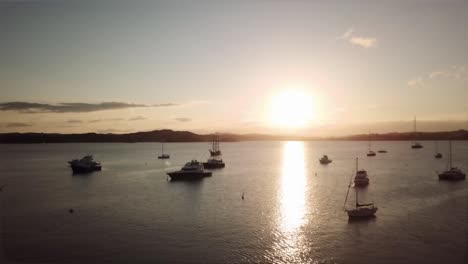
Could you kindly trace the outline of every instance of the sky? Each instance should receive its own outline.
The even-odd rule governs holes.
[[[188,130],[199,133],[227,132],[240,133],[296,134],[318,136],[412,131],[414,116],[418,118],[418,131],[442,131],[468,128],[468,1],[442,0],[374,1],[283,1],[277,0],[239,1],[0,1],[0,132],[122,133],[160,129]],[[277,123],[272,115],[280,115],[283,120]],[[287,123],[294,118],[302,120],[296,124]],[[283,96],[292,92],[299,96]]]

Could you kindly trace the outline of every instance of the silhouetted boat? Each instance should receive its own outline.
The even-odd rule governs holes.
[[[368,151],[367,156],[370,157],[376,156],[376,153],[375,152],[371,150],[371,134],[369,131],[369,138]]]
[[[225,164],[222,159],[219,159],[211,158],[207,160],[208,161],[203,163],[204,168],[209,169],[225,168]]]
[[[383,150],[379,150],[378,153],[387,153],[389,151]]]
[[[416,141],[416,136],[417,132],[416,125],[416,116],[414,119],[414,129],[413,138],[413,142],[411,146],[412,149],[419,149],[424,147],[420,144],[420,143]]]
[[[369,184],[369,180],[368,175],[366,170],[359,170],[358,167],[358,158],[356,158],[356,173],[354,179],[354,185],[357,187],[363,187],[368,185]]]
[[[95,161],[92,155],[87,155],[80,159],[74,159],[68,162],[74,173],[87,173],[95,171],[99,171],[103,168],[102,167],[100,163]]]
[[[209,149],[211,157],[212,156],[217,156],[221,155],[221,152],[219,148],[219,136],[217,135],[213,135],[212,148],[213,149]]]
[[[195,180],[200,179],[204,177],[208,177],[212,175],[212,172],[206,171],[205,172],[203,164],[196,160],[192,160],[192,161],[186,163],[181,169],[182,170],[166,173],[172,178],[170,179],[174,181],[179,180]]]
[[[351,175],[351,179],[350,182],[348,186],[348,190],[346,196],[344,204],[344,209],[347,213],[349,218],[361,218],[370,217],[374,216],[378,209],[374,204],[375,203],[360,204],[358,198],[358,188],[354,188],[355,190],[355,207],[351,208],[346,208],[346,204],[351,186],[351,182],[353,178]]]
[[[447,167],[447,170],[443,172],[438,175],[440,180],[447,180],[454,181],[461,180],[465,180],[466,176],[466,175],[461,169],[452,166],[452,144],[450,140],[449,143],[449,155]]]
[[[161,155],[158,156],[158,159],[169,159],[170,157],[170,155],[168,154],[164,154],[164,145],[165,144],[161,143],[161,149],[162,147]]]
[[[326,165],[332,162],[332,160],[328,158],[328,156],[327,155],[323,155],[319,160],[320,163]]]
[[[435,147],[436,149],[435,153],[437,153],[433,156],[437,159],[439,159],[443,157],[443,155],[439,152],[438,145],[438,141],[435,141]]]

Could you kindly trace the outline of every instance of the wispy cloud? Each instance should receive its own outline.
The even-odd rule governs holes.
[[[411,87],[422,87],[424,84],[424,82],[422,78],[421,77],[417,77],[412,79],[407,82],[407,85]]]
[[[37,103],[27,102],[5,102],[0,104],[0,111],[16,111],[22,113],[73,113],[92,112],[108,110],[113,110],[130,108],[151,107],[165,107],[174,106],[178,104],[169,103],[150,105],[138,104],[119,102],[106,102],[93,104],[91,103],[70,103],[48,104]]]
[[[377,44],[377,39],[373,37],[356,36],[353,29],[351,28],[350,28],[339,37],[338,38],[338,39],[345,40],[354,45],[356,45],[365,48],[371,48],[376,46]]]
[[[10,122],[12,123],[8,123],[7,122],[6,127],[11,128],[30,127],[33,125],[29,123],[15,122]]]
[[[435,70],[425,75],[416,77],[412,79],[407,82],[408,86],[413,87],[419,87],[423,86],[432,82],[444,80],[446,81],[449,80],[460,82],[464,82],[468,81],[468,67],[464,65],[455,65],[444,69]]]
[[[118,121],[122,121],[125,119],[121,118],[109,118],[105,119],[97,119],[89,120],[88,123],[95,123],[106,122],[111,121],[113,122]]]
[[[183,122],[189,122],[193,120],[191,118],[181,117],[179,118],[175,118],[176,121]]]
[[[84,122],[81,120],[71,119],[73,120],[68,120],[67,123],[74,124],[80,124]]]
[[[375,46],[377,42],[377,40],[376,38],[366,37],[351,37],[349,40],[352,44],[360,46],[366,48],[371,48]]]
[[[146,118],[142,116],[138,116],[128,119],[130,121],[136,121],[145,120]]]

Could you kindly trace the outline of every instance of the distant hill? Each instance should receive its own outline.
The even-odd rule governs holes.
[[[70,143],[89,142],[93,143],[104,142],[125,142],[129,143],[140,142],[206,142],[212,140],[212,135],[205,135],[197,134],[187,131],[176,131],[166,129],[162,130],[157,130],[146,132],[140,132],[124,134],[108,134],[88,133],[78,134],[36,133],[6,133],[0,134],[0,143]],[[221,140],[226,142],[233,141],[273,141],[296,140],[304,141],[313,140],[330,140],[353,141],[368,141],[369,135],[365,134],[337,137],[330,137],[326,138],[280,135],[250,134],[226,134],[220,134]],[[458,131],[440,132],[418,132],[416,136],[418,140],[468,140],[468,131],[464,130],[456,130]],[[373,141],[385,141],[412,140],[416,134],[410,132],[405,133],[397,133],[375,134],[371,135]]]

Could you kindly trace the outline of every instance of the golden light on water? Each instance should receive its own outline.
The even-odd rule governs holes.
[[[280,93],[273,97],[271,104],[271,108],[270,117],[271,123],[276,126],[293,128],[302,127],[306,125],[310,122],[313,116],[313,109],[312,100],[306,93],[296,90],[288,90]]]
[[[304,154],[304,142],[286,142],[284,148],[282,171],[280,205],[281,203],[281,229],[286,232],[293,231],[302,225],[304,221],[305,211],[305,201],[307,180],[306,176]]]
[[[282,169],[282,175],[280,181],[279,201],[280,205],[278,217],[278,239],[273,247],[274,252],[272,261],[274,262],[295,263],[299,263],[303,262],[303,257],[301,253],[304,249],[304,238],[301,234],[301,227],[305,224],[307,182],[305,161],[304,154],[304,146],[303,142],[286,142],[284,145]]]

